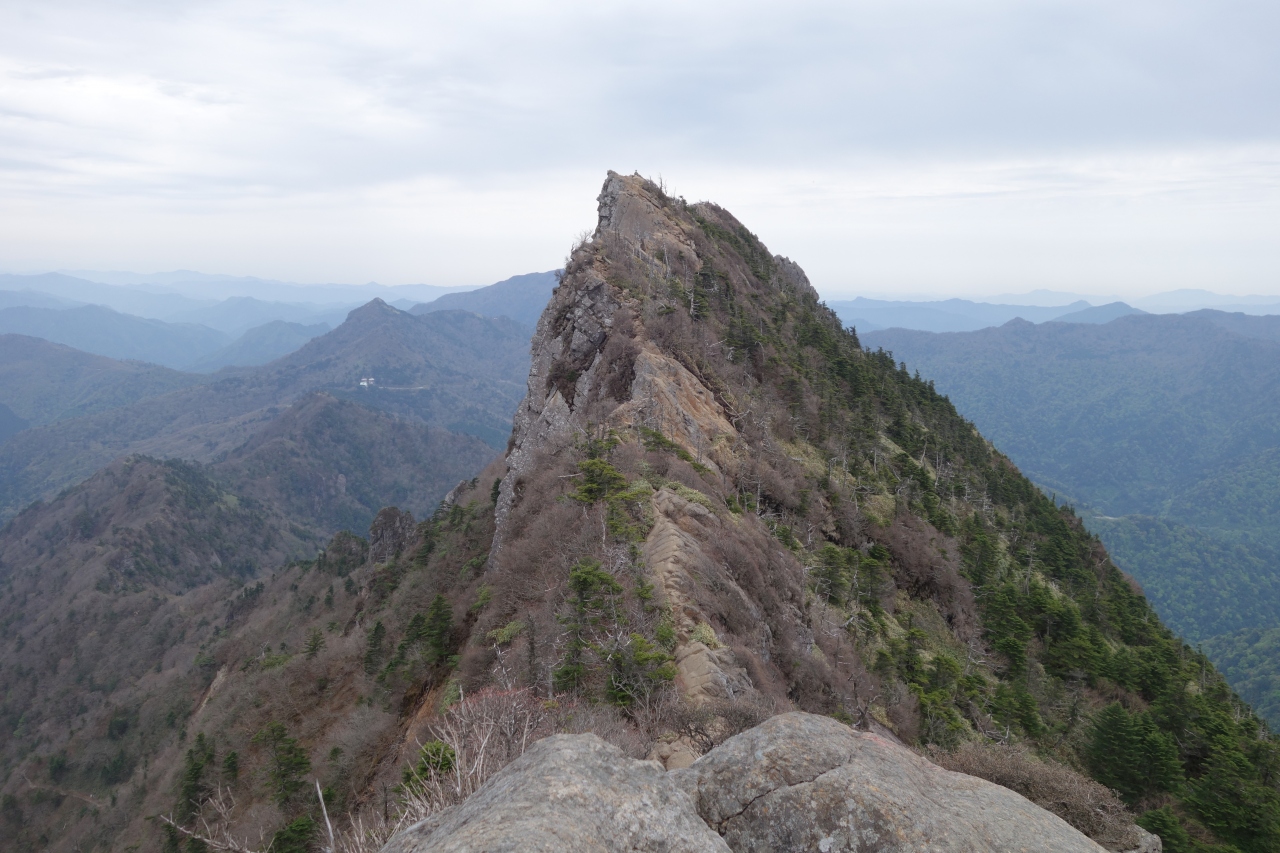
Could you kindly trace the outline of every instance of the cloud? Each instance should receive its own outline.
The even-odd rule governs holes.
[[[912,262],[910,246],[944,248],[962,233],[999,252],[998,229],[1012,227],[1036,243],[1055,244],[1109,221],[1121,272],[1152,282],[1174,270],[1150,251],[1161,231],[1234,230],[1227,240],[1204,236],[1205,260],[1228,244],[1251,259],[1246,269],[1224,257],[1231,281],[1256,288],[1280,281],[1280,247],[1250,223],[1276,206],[1275,152],[1280,145],[1280,55],[1269,40],[1280,22],[1280,6],[1259,2],[1049,2],[1001,0],[825,3],[597,2],[438,4],[378,2],[8,3],[0,14],[0,194],[11,201],[0,223],[25,235],[0,242],[0,264],[96,265],[93,259],[154,268],[171,255],[286,277],[318,274],[315,260],[297,256],[308,232],[326,234],[326,268],[359,278],[421,280],[434,272],[475,282],[547,264],[577,232],[552,232],[591,215],[591,197],[606,168],[662,173],[679,187],[706,188],[765,236],[841,231],[900,221],[901,281],[947,283],[946,270]],[[492,229],[524,222],[524,230],[481,260],[454,247],[460,230],[504,242]],[[1009,253],[1029,284],[1071,273],[1097,275],[1087,264],[1039,265],[1022,251]],[[801,263],[834,277],[841,260],[828,246],[797,236]],[[977,263],[970,252],[938,251],[960,266],[952,277],[971,281],[1002,263]],[[276,253],[252,238],[265,219],[281,239]],[[168,247],[147,246],[148,233],[168,234]],[[425,245],[435,259],[428,269],[416,258]]]

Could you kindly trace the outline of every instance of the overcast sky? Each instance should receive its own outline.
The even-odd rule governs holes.
[[[990,294],[1044,288],[1132,296],[1187,286],[1239,294],[1280,292],[1280,2],[953,0],[817,3],[519,2],[75,2],[8,0],[0,6],[0,270],[188,268],[301,281],[476,284],[558,265],[575,236],[595,225],[595,197],[607,169],[661,176],[673,192],[727,206],[776,252],[798,260],[824,295]]]

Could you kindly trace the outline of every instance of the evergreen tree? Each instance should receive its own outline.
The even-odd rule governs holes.
[[[312,630],[308,637],[305,647],[305,652],[308,659],[314,658],[325,647],[325,638],[322,632],[318,628]]]
[[[562,663],[553,673],[553,683],[557,691],[575,690],[581,685],[586,673],[584,654],[591,646],[589,631],[607,617],[617,618],[616,597],[622,593],[622,586],[595,560],[582,560],[571,569],[569,579],[572,611],[564,620],[569,631],[568,646]]]
[[[377,671],[384,653],[383,647],[386,636],[386,630],[381,620],[378,620],[368,636],[366,652],[364,658],[364,667],[366,672],[372,674]]]
[[[186,823],[197,814],[204,799],[208,792],[208,787],[204,780],[205,768],[214,761],[214,745],[212,739],[207,738],[203,733],[198,733],[194,745],[185,753],[180,781],[180,789],[178,805],[176,812],[179,823]]]
[[[420,628],[421,641],[425,643],[427,660],[433,664],[443,663],[453,651],[453,617],[451,605],[443,595],[437,594],[429,607],[425,621]]]
[[[1181,780],[1182,774],[1176,746],[1171,737],[1158,729],[1147,714],[1130,715],[1119,703],[1113,703],[1101,711],[1094,720],[1086,757],[1095,778],[1115,790],[1132,806],[1149,793],[1173,790]]]
[[[288,736],[285,726],[277,721],[273,721],[253,737],[252,743],[266,745],[270,751],[267,774],[273,796],[278,805],[284,806],[292,797],[304,787],[303,776],[311,770],[310,757],[294,738]]]

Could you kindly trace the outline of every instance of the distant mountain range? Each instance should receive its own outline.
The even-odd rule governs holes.
[[[468,290],[418,285],[392,287],[332,285],[306,286],[265,280],[180,272],[148,276],[94,273],[99,282],[57,273],[26,276],[0,275],[0,332],[30,335],[110,358],[145,361],[192,372],[214,372],[224,367],[261,365],[290,353],[309,340],[342,323],[349,311],[378,295],[396,307],[420,314],[444,310],[467,310],[487,317],[507,317],[532,329],[556,282],[554,272],[520,275],[488,287]]]
[[[414,316],[377,300],[351,313],[346,323],[264,367],[236,368],[205,378],[139,365],[115,364],[59,349],[55,352],[69,365],[66,382],[52,369],[27,373],[22,366],[40,358],[39,345],[29,339],[9,344],[14,367],[0,367],[8,387],[0,387],[0,400],[33,426],[0,443],[0,516],[10,516],[33,499],[47,497],[89,475],[113,459],[133,453],[211,461],[232,453],[306,395],[321,391],[356,404],[466,436],[479,447],[501,448],[509,433],[511,415],[523,395],[528,366],[529,329],[510,320],[485,318],[461,310]],[[44,392],[58,402],[41,410],[32,401]],[[103,387],[93,378],[96,370],[115,378]],[[67,416],[75,404],[85,413]]]
[[[1161,616],[1187,639],[1201,641],[1247,698],[1280,724],[1280,659],[1248,652],[1248,642],[1276,645],[1280,623],[1280,316],[1255,316],[1202,309],[1185,315],[1128,315],[1102,325],[1015,322],[974,332],[943,334],[898,330],[862,334],[863,344],[890,351],[910,369],[928,377],[1039,485],[1076,504],[1120,565],[1140,580]],[[1250,660],[1267,662],[1265,671],[1247,665]]]
[[[411,313],[422,314],[443,310],[460,309],[491,317],[506,317],[533,329],[558,283],[557,272],[550,271],[516,276],[486,287],[463,293],[446,294],[429,303],[416,305],[409,309]]]

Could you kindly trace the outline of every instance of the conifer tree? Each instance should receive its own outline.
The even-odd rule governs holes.
[[[426,656],[429,663],[437,664],[446,660],[453,650],[452,638],[453,624],[452,607],[443,595],[437,593],[428,610],[425,623],[421,628],[421,637],[426,646]]]

